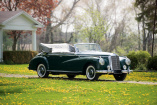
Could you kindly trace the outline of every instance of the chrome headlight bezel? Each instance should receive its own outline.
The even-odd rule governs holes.
[[[99,59],[99,63],[100,65],[104,65],[105,63],[104,59],[100,57]]]
[[[126,64],[129,65],[131,64],[131,62],[129,58],[126,58],[125,61]]]

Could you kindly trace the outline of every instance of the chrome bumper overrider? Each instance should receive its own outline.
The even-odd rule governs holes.
[[[114,70],[96,70],[96,73],[106,73],[111,74],[109,73],[114,73]],[[128,73],[128,74],[134,71],[132,70],[121,70],[122,73]]]

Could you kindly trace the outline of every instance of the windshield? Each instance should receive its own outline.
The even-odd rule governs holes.
[[[97,51],[101,52],[101,49],[99,45],[97,44],[92,44],[88,43],[90,44],[75,44],[75,49],[76,47],[77,52],[86,52]]]

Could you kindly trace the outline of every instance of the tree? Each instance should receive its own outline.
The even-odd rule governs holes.
[[[84,19],[80,21],[84,21],[78,24],[80,25],[77,24],[76,29],[79,30],[79,34],[81,35],[80,38],[83,39],[88,39],[88,42],[92,43],[90,42],[92,42],[101,44],[99,43],[105,38],[104,35],[106,32],[108,28],[106,25],[106,21],[101,17],[100,12],[96,11],[86,11],[86,13],[82,16],[80,16]]]
[[[151,55],[153,56],[154,43],[154,33],[155,35],[157,33],[157,29],[156,25],[157,21],[156,15],[157,15],[156,13],[157,9],[157,0],[136,0],[135,2],[135,6],[141,10],[136,19],[138,21],[143,23],[143,27],[144,31],[146,29],[148,31],[148,37],[150,37],[149,35],[153,35],[151,37],[153,37],[152,40],[149,41],[152,41],[152,51]],[[146,36],[143,36],[143,39],[144,47],[146,46],[146,42],[147,38]],[[145,48],[143,48],[143,50],[147,49]],[[149,34],[152,33],[153,33],[153,34]],[[145,40],[145,44],[144,42]]]
[[[20,9],[24,10],[25,11],[31,15],[33,16],[31,17],[38,18],[36,19],[46,25],[48,24],[48,21],[45,19],[50,16],[52,10],[58,5],[58,1],[56,0],[1,0],[0,3],[0,11],[16,11]],[[23,31],[13,31],[8,34],[14,39],[13,40],[12,50],[15,51],[16,49],[16,45],[17,41],[19,38],[22,32]]]
[[[51,40],[53,36],[51,35],[53,35],[52,31],[53,31],[59,27],[60,25],[64,24],[64,23],[69,17],[76,6],[76,4],[81,0],[73,0],[72,7],[68,9],[70,10],[68,10],[64,8],[63,7],[62,14],[64,14],[64,16],[61,16],[61,18],[56,17],[54,14],[55,11],[51,11],[50,15],[49,16],[48,18],[47,16],[47,20],[48,24],[46,28],[46,31],[45,42],[48,43],[50,42],[49,38],[50,39],[49,37],[51,36]],[[61,1],[58,3],[61,4]],[[53,43],[52,41],[51,43]]]
[[[104,36],[107,30],[108,30],[108,25],[107,27],[106,21],[102,16],[100,10],[99,4],[98,2],[96,3],[97,7],[96,9],[94,5],[96,1],[91,1],[93,0],[89,1],[91,2],[85,1],[84,2],[87,7],[82,7],[82,8],[85,12],[84,14],[76,17],[77,18],[75,23],[75,27],[76,31],[78,31],[79,36],[81,39],[82,40],[86,41],[92,43],[90,42],[98,43],[100,44],[105,38]],[[100,2],[102,1],[100,0],[99,0]]]

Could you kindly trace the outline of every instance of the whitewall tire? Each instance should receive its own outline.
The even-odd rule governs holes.
[[[37,68],[37,73],[39,77],[44,78],[48,77],[49,73],[48,73],[44,64],[39,64]]]
[[[96,71],[94,66],[93,65],[89,65],[86,69],[86,75],[87,79],[93,81],[94,80],[98,80],[99,76],[100,75],[96,74]]]

